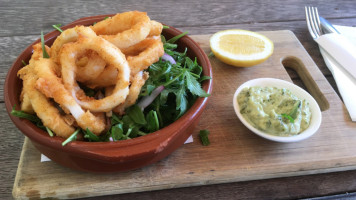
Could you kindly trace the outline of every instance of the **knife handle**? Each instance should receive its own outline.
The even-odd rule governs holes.
[[[328,21],[324,18],[320,16],[319,17],[321,26],[323,29],[325,33],[336,33],[340,34],[340,32]]]
[[[356,46],[355,46],[346,38],[339,34],[335,33],[329,33],[331,34],[326,34],[321,36],[315,40],[318,44],[344,68],[351,75],[355,78],[356,78]]]

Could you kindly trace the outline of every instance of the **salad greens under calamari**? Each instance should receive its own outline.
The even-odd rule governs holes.
[[[192,105],[198,97],[206,97],[210,96],[201,87],[201,82],[211,78],[202,75],[202,68],[198,63],[196,58],[193,60],[187,56],[187,49],[183,52],[174,51],[177,47],[176,41],[188,33],[186,32],[167,40],[162,35],[161,37],[164,47],[165,54],[174,59],[174,62],[162,58],[157,62],[148,67],[149,77],[145,84],[142,88],[139,97],[138,102],[142,101],[146,98],[152,98],[150,104],[143,106],[139,103],[128,108],[125,115],[119,116],[113,113],[111,120],[111,127],[106,133],[99,136],[95,135],[88,128],[87,130],[77,129],[67,140],[62,143],[63,146],[72,141],[75,141],[79,132],[82,132],[86,141],[92,142],[107,141],[116,141],[129,139],[145,135],[158,130],[174,122],[186,112]],[[51,137],[53,135],[52,131],[45,127],[37,116],[28,114],[21,111],[17,111],[13,108],[12,114],[18,117],[25,118],[33,122],[42,129],[48,132]],[[88,88],[87,88],[83,88],[88,96],[96,93]],[[154,92],[159,95],[155,98],[150,97]]]

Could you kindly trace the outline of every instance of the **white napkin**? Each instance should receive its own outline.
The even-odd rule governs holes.
[[[325,44],[322,44],[318,42],[320,49],[321,53],[327,66],[332,73],[335,80],[341,96],[352,120],[352,121],[356,121],[356,78],[352,75],[343,67],[323,48]],[[345,37],[349,40],[349,42],[356,46],[356,27],[337,26],[333,26]],[[329,38],[334,37],[333,34],[327,34]],[[356,71],[356,62],[353,66]],[[352,52],[356,57],[356,51]]]
[[[352,43],[347,37],[343,35],[341,31],[339,32],[342,34],[332,33],[325,34],[314,40],[319,44],[320,48],[321,47],[334,58],[337,63],[341,66],[355,78],[356,78],[356,45],[352,44]]]

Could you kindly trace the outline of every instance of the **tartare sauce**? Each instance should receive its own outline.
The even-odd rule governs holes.
[[[311,117],[311,113],[308,102],[299,98],[292,94],[290,90],[284,88],[268,87],[256,87],[249,87],[245,88],[238,94],[237,99],[240,108],[240,112],[247,121],[256,128],[271,135],[284,136],[290,136],[297,135],[309,127]]]

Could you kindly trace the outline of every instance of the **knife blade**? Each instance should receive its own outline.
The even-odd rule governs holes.
[[[326,33],[336,33],[340,34],[340,33],[329,21],[324,18],[320,16],[319,15],[320,21],[320,23],[322,28],[325,34]]]
[[[356,79],[356,69],[355,65],[356,61],[356,47],[352,42],[351,44],[350,40],[341,34],[339,34],[337,30],[334,28],[330,28],[333,27],[330,23],[326,23],[325,24],[326,20],[320,19],[320,23],[324,25],[323,26],[327,27],[327,30],[331,32],[322,35],[314,40],[328,53],[349,73]]]

